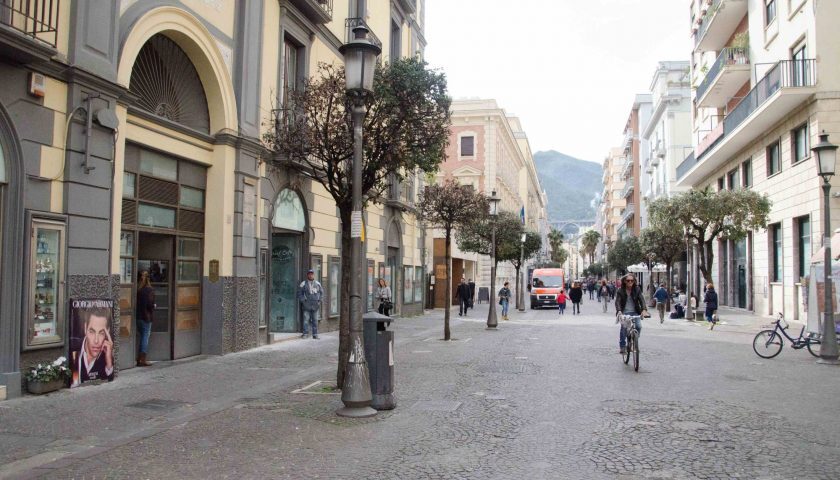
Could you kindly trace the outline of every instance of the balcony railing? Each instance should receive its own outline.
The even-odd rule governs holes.
[[[714,0],[711,5],[702,17],[701,23],[698,30],[695,34],[695,47],[699,44],[712,22],[713,17],[719,8],[722,0]]]
[[[57,31],[59,22],[60,0],[0,0],[0,23],[36,40],[44,43],[55,48],[57,43]]]
[[[714,84],[718,76],[725,67],[731,65],[750,65],[748,48],[741,48],[729,47],[723,49],[712,66],[707,73],[704,79],[697,88],[695,99],[696,101],[702,98],[710,87]]]
[[[698,163],[694,152],[691,152],[687,158],[677,166],[676,171],[676,175],[678,179],[681,178],[689,171]]]
[[[621,220],[622,224],[626,224],[631,217],[635,214],[635,204],[629,202],[622,213]]]
[[[633,192],[634,188],[634,183],[631,178],[631,180],[627,182],[622,190],[622,198],[626,198],[629,194]]]
[[[381,40],[374,34],[372,30],[367,24],[363,18],[355,17],[353,18],[347,18],[345,22],[346,33],[345,38],[345,43],[348,43],[356,38],[352,30],[359,26],[363,26],[369,30],[367,35],[371,42],[381,48],[382,44]]]
[[[791,87],[808,87],[816,85],[816,59],[805,59],[803,60],[791,60],[781,61],[773,65],[766,75],[761,79],[749,93],[724,119],[724,137],[733,131],[757,109],[774,94],[782,88]]]

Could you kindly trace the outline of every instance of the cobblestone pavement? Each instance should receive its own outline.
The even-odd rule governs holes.
[[[753,328],[744,317],[710,331],[700,324],[682,321],[645,321],[641,339],[641,370],[635,374],[617,355],[617,328],[611,316],[601,313],[597,302],[585,300],[582,316],[559,316],[555,310],[516,312],[494,332],[484,329],[485,305],[465,318],[454,317],[452,342],[442,342],[442,311],[395,322],[397,409],[358,421],[335,416],[341,398],[320,388],[334,378],[337,344],[336,334],[323,335],[321,341],[295,340],[223,357],[208,357],[124,372],[115,383],[0,403],[0,478],[138,478],[559,479],[640,478],[663,479],[840,479],[840,367],[817,366],[807,352],[788,349],[774,360],[761,360],[751,350]],[[308,394],[293,392],[318,380],[326,381]]]

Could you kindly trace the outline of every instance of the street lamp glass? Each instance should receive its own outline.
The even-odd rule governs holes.
[[[521,236],[521,243],[523,243],[524,244],[526,240],[526,235],[524,232]]]
[[[489,201],[489,214],[492,216],[496,216],[498,213],[498,205],[501,199],[497,197],[495,189],[487,201]]]
[[[828,140],[828,135],[823,131],[819,138],[820,138],[820,142],[811,149],[813,151],[817,160],[818,172],[825,180],[834,175],[835,172],[837,145],[831,144]]]
[[[373,80],[377,57],[382,50],[367,38],[368,29],[363,26],[358,26],[353,29],[355,39],[341,46],[340,51],[344,57],[346,90],[364,90],[369,92],[373,90]]]

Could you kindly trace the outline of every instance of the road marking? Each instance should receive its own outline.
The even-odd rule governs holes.
[[[514,357],[514,359],[521,360],[525,360],[529,358],[524,356],[520,356],[518,357]]]
[[[432,351],[424,350],[420,350],[416,351],[412,351],[411,353],[432,353]]]

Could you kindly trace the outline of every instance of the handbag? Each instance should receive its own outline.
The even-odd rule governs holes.
[[[390,310],[393,308],[393,304],[390,300],[386,300],[382,302],[382,304],[384,309]]]
[[[504,301],[504,300],[500,298],[499,301],[499,305],[503,305]]]

